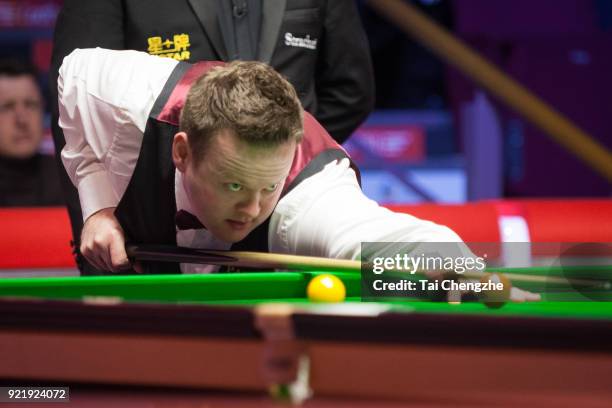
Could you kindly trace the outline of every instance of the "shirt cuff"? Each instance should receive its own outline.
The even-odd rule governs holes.
[[[93,214],[105,208],[117,207],[119,200],[116,195],[108,175],[103,172],[96,172],[88,175],[79,181],[78,188],[79,196],[84,222]]]

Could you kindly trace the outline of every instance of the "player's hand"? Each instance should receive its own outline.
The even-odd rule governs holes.
[[[83,256],[93,265],[98,269],[116,272],[131,267],[125,249],[125,242],[124,233],[118,221],[114,215],[115,207],[100,210],[89,217],[84,224],[81,236],[81,244],[80,249]]]
[[[507,300],[511,302],[520,303],[530,301],[539,301],[542,299],[540,294],[524,290],[514,286],[512,286]],[[455,291],[451,290],[447,292],[447,302],[458,303],[462,301],[463,297],[472,293],[468,291]],[[438,280],[449,279],[449,275],[443,271],[431,271],[424,274],[431,280]],[[457,279],[464,282],[479,282],[476,280],[463,278],[459,275]]]
[[[515,303],[520,303],[532,301],[541,301],[541,295],[537,293],[530,292],[516,287],[512,287],[510,291],[509,301]],[[451,303],[460,303],[465,295],[471,294],[470,292],[464,291],[447,291],[447,301]]]
[[[527,301],[541,301],[541,295],[537,293],[530,292],[516,287],[512,287],[510,295],[510,301],[519,303]]]

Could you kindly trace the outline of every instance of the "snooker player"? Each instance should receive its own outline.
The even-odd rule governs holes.
[[[84,219],[81,243],[82,254],[98,269],[115,272],[131,267],[124,248],[125,242],[167,244],[191,247],[254,250],[349,259],[358,259],[362,242],[462,242],[449,228],[405,214],[391,212],[366,197],[361,191],[354,166],[344,151],[310,115],[303,110],[293,87],[269,66],[258,62],[204,63],[190,64],[134,51],[113,51],[96,48],[75,51],[65,58],[59,72],[58,89],[60,124],[67,140],[61,158],[78,191]],[[180,265],[181,272],[210,272],[213,266]],[[170,267],[152,264],[145,267],[148,273],[170,272]],[[517,300],[531,299],[529,293],[518,291],[512,295]]]

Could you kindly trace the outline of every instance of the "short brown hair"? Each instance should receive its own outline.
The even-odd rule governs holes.
[[[303,115],[301,105],[293,86],[277,72],[264,63],[251,61],[235,61],[226,65],[212,69],[195,82],[188,93],[179,121],[179,129],[187,133],[190,146],[194,154],[196,165],[203,156],[211,137],[221,130],[232,130],[239,139],[256,146],[274,146],[293,139],[299,142],[303,134]]]

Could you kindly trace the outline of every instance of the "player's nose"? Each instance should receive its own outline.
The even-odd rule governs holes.
[[[240,214],[246,218],[254,219],[260,214],[261,210],[261,198],[259,193],[255,193],[250,195],[241,202],[238,207]]]

